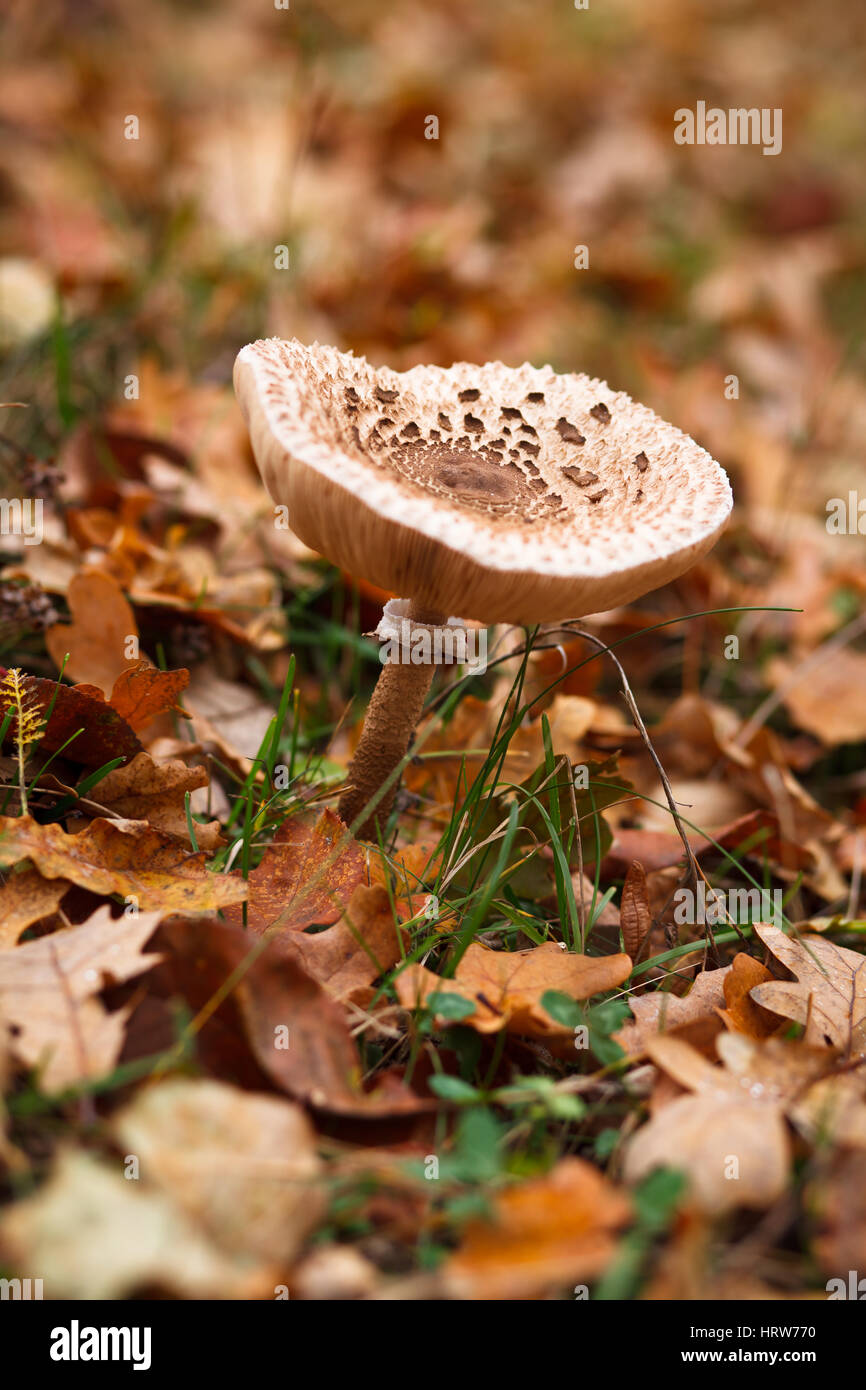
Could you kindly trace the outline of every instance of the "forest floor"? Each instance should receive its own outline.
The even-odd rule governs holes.
[[[11,3],[0,46],[0,559],[0,1275],[42,1274],[52,1297],[540,1299],[825,1299],[832,1280],[866,1269],[866,567],[866,401],[862,13],[847,7],[616,2],[590,7],[322,0],[285,11],[244,0],[189,5]],[[379,665],[373,631],[386,595],[313,553],[275,521],[230,384],[233,359],[245,342],[270,334],[350,348],[377,365],[527,360],[606,379],[695,437],[730,473],[736,511],[719,545],[681,579],[631,605],[581,619],[579,632],[492,628],[486,674],[439,673],[382,843],[355,840],[335,811]],[[784,111],[783,149],[676,144],[673,111],[697,103]],[[649,737],[636,728],[610,648],[621,664]]]

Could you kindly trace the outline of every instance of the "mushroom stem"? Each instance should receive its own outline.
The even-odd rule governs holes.
[[[380,790],[407,753],[435,671],[434,662],[417,664],[398,660],[388,660],[383,668],[368,706],[360,740],[348,770],[348,785],[339,802],[339,814],[344,823],[350,824],[363,813],[368,803]],[[376,839],[377,829],[383,833],[399,786],[399,777],[395,776],[356,831],[358,839]],[[416,622],[433,628],[444,625],[447,618],[410,603],[405,616],[410,623]]]

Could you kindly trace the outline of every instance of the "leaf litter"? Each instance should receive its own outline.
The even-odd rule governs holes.
[[[622,5],[622,22],[575,51],[570,16],[496,10],[496,42],[465,53],[456,14],[410,10],[376,17],[362,38],[339,6],[302,42],[273,45],[243,0],[217,0],[207,26],[178,8],[101,18],[97,58],[87,6],[66,18],[62,46],[13,15],[0,64],[2,347],[7,348],[0,425],[3,494],[43,500],[42,543],[0,536],[0,1080],[0,1263],[41,1270],[57,1297],[271,1298],[278,1283],[300,1298],[546,1299],[618,1287],[634,1298],[813,1297],[841,1272],[866,1267],[866,1050],[863,543],[858,517],[837,523],[859,485],[866,407],[863,362],[849,342],[866,269],[844,223],[864,181],[840,153],[856,137],[846,21],[827,15],[818,38],[799,14],[686,17],[689,65],[739,101],[737,54],[771,37],[777,81],[802,80],[801,51],[820,48],[811,97],[832,104],[836,123],[818,174],[793,175],[734,147],[685,162],[659,134],[658,110],[684,58],[647,39],[637,0]],[[730,471],[738,507],[724,542],[677,584],[555,632],[494,629],[485,677],[438,677],[384,843],[356,841],[335,811],[378,662],[369,638],[388,595],[331,568],[281,523],[260,483],[228,378],[236,348],[251,336],[290,335],[339,343],[403,370],[420,362],[558,360],[626,386],[698,438]],[[490,97],[456,112],[461,138],[425,148],[416,97],[420,54],[433,110],[458,79]],[[726,903],[711,928],[677,914],[677,891],[699,883]],[[134,43],[143,138],[116,138]],[[674,1174],[678,1196],[658,1206],[640,1270],[628,1264],[654,1192]],[[570,227],[576,215],[593,247],[592,271],[576,287]],[[616,652],[665,774],[662,779],[602,644]],[[610,73],[636,72],[628,120],[609,103]],[[275,287],[271,250],[291,226],[293,279]],[[306,92],[313,62],[326,98],[314,121],[294,92]],[[736,1269],[733,1229],[752,1241],[761,1274]],[[140,1183],[125,1182],[119,1151],[140,1155]],[[159,55],[185,53],[182,93]],[[375,98],[359,107],[352,84],[357,62]],[[657,212],[672,197],[685,213],[676,226]]]

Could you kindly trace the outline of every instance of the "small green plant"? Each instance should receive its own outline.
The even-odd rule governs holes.
[[[20,669],[12,668],[7,673],[0,687],[4,728],[12,727],[18,765],[18,781],[22,812],[26,815],[28,807],[25,767],[30,747],[39,741],[43,728],[42,712],[36,701],[34,693],[26,684],[26,678]]]

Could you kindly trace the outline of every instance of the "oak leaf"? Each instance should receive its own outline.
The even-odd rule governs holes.
[[[773,1038],[758,1042],[741,1034],[723,1033],[716,1040],[716,1050],[724,1065],[715,1066],[682,1039],[664,1035],[648,1038],[645,1047],[652,1061],[692,1094],[683,1095],[661,1107],[629,1143],[623,1172],[629,1182],[637,1182],[658,1166],[680,1169],[687,1174],[694,1203],[708,1215],[722,1214],[738,1207],[765,1208],[778,1198],[787,1186],[791,1153],[784,1108],[825,1072],[829,1064],[826,1052]]]
[[[778,1017],[760,1006],[751,996],[751,991],[755,986],[773,980],[772,974],[760,961],[744,952],[740,952],[734,958],[723,982],[725,1007],[719,1011],[726,1026],[732,1031],[746,1034],[754,1038],[766,1037],[779,1030],[780,1024]]]
[[[43,678],[27,677],[26,683],[47,722],[41,736],[40,747],[47,752],[55,752],[63,748],[63,759],[92,768],[97,768],[118,757],[128,758],[141,751],[142,745],[134,732],[110,705],[106,703],[103,693],[95,687],[74,687]],[[7,675],[5,668],[0,667],[0,681]]]
[[[273,927],[273,935],[300,932],[313,925],[332,925],[339,919],[356,887],[369,881],[367,850],[349,835],[345,826],[334,812],[326,810],[318,816],[302,812],[283,821],[258,866],[250,873],[246,926],[257,935]],[[241,925],[243,913],[239,909],[226,912],[226,920]]]
[[[649,1039],[686,1025],[716,1017],[725,1002],[724,986],[731,967],[723,967],[715,970],[699,972],[687,995],[678,996],[666,991],[656,990],[650,993],[629,996],[628,1003],[635,1021],[624,1025],[613,1036],[626,1053],[636,1055],[644,1050]]]
[[[400,933],[389,894],[381,884],[357,886],[340,920],[324,931],[313,934],[296,932],[284,940],[287,949],[294,950],[309,973],[323,985],[330,996],[338,1000],[364,1006],[371,1000],[373,982],[398,962],[402,954]]]
[[[366,1090],[361,1085],[361,1059],[346,1022],[345,1011],[305,969],[296,953],[283,950],[279,941],[252,938],[240,928],[212,918],[172,918],[162,923],[154,943],[167,954],[158,972],[171,996],[182,995],[195,1014],[206,1007],[209,1015],[199,1035],[199,1044],[220,1051],[228,1038],[234,1050],[243,1038],[258,1067],[275,1085],[297,1100],[336,1114],[362,1118],[418,1113],[435,1108],[433,1102],[414,1093],[393,1072],[379,1074],[374,1087]],[[222,1000],[215,1012],[212,1007],[215,995]]]
[[[209,873],[205,866],[205,853],[189,853],[172,838],[138,821],[113,821],[98,817],[77,834],[69,834],[56,824],[42,825],[27,817],[0,817],[0,866],[7,866],[29,858],[45,878],[63,878],[100,895],[118,894],[136,900],[136,906],[143,910],[198,913],[244,900],[247,885],[238,877]]]
[[[462,1021],[482,1033],[494,1033],[503,1029],[516,1034],[540,1038],[571,1036],[572,1028],[554,1021],[541,1005],[541,996],[549,990],[559,991],[579,1000],[614,988],[628,977],[633,966],[630,957],[624,954],[592,957],[562,950],[556,942],[515,952],[496,951],[477,943],[469,945],[452,979],[443,978],[419,964],[408,965],[395,979],[398,997],[405,1008],[421,1007],[435,994],[457,994],[473,1004],[475,1010]]]
[[[149,754],[142,752],[130,762],[111,771],[93,785],[88,795],[90,800],[113,811],[119,817],[130,820],[147,821],[152,828],[189,842],[189,832],[186,815],[185,794],[208,785],[208,776],[205,768],[189,768],[178,759],[157,764]],[[219,821],[195,825],[195,836],[199,848],[211,852],[221,843]]]
[[[173,709],[177,704],[180,694],[189,684],[189,671],[185,669],[165,671],[157,669],[146,662],[140,662],[138,666],[123,671],[114,684],[108,702],[133,730],[137,731],[147,726],[157,716]]]
[[[810,1044],[834,1047],[850,1058],[866,1057],[866,956],[842,947],[821,936],[788,937],[779,928],[766,924],[755,924],[755,930],[773,956],[796,977],[796,982],[775,980],[752,987],[751,997],[757,1004],[805,1027],[805,1040]]]
[[[130,1011],[127,1007],[109,1013],[96,996],[107,984],[123,982],[150,969],[161,958],[155,954],[142,955],[142,948],[159,921],[159,913],[144,913],[115,920],[103,906],[84,923],[0,954],[0,1013],[9,1029],[9,1049],[27,1066],[40,1068],[41,1089],[54,1094],[79,1082],[100,1077],[112,1070],[119,1056]]]

